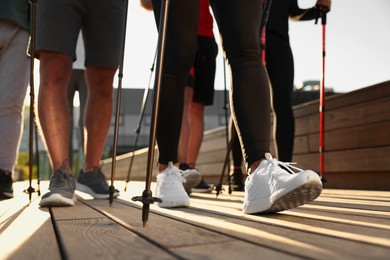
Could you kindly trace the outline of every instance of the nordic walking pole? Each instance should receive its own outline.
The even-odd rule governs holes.
[[[140,135],[141,127],[145,111],[146,106],[151,83],[152,75],[154,71],[155,62],[157,54],[157,50],[156,53],[154,57],[152,66],[150,69],[150,73],[149,82],[146,88],[145,88],[142,101],[140,114],[139,119],[137,126],[135,130],[136,136],[134,141],[132,154],[129,165],[124,191],[127,191],[127,186],[129,181],[135,154],[135,149],[138,143],[139,135]]]
[[[320,118],[320,139],[319,152],[320,156],[319,160],[320,176],[323,183],[325,182],[324,175],[324,163],[325,141],[324,135],[325,119],[325,62],[326,50],[325,45],[326,41],[326,11],[321,11],[322,37],[322,75],[320,93],[320,104],[319,108]]]
[[[113,200],[113,196],[115,191],[114,184],[115,177],[116,159],[116,154],[118,141],[119,123],[120,110],[121,100],[122,86],[123,72],[124,58],[125,50],[126,28],[127,20],[128,4],[128,0],[125,0],[124,2],[122,32],[122,43],[120,51],[120,61],[118,71],[118,83],[117,94],[116,111],[115,120],[114,137],[113,144],[111,172],[111,184],[109,188],[109,203],[111,207]]]
[[[38,128],[36,122],[35,125],[35,144],[36,156],[36,160],[37,178],[37,182],[38,189],[37,191],[39,197],[41,195],[40,190],[40,162],[39,151],[38,134]]]
[[[32,197],[32,193],[36,190],[32,187],[33,163],[34,149],[33,146],[34,141],[33,138],[34,134],[35,114],[35,98],[34,75],[34,70],[35,48],[36,24],[36,8],[37,0],[29,0],[30,6],[31,7],[30,14],[31,15],[30,20],[30,68],[30,103],[29,134],[29,187],[24,191],[29,193],[29,200],[31,201]],[[40,191],[37,192],[40,194]],[[39,174],[38,177],[39,180]]]
[[[147,167],[145,189],[143,192],[142,196],[137,196],[132,198],[133,201],[141,201],[143,204],[142,214],[142,218],[143,226],[146,226],[148,220],[149,214],[150,204],[153,204],[155,202],[162,202],[161,198],[152,197],[151,186],[153,165],[157,123],[158,115],[160,92],[161,88],[162,72],[162,68],[164,59],[166,31],[168,15],[168,7],[170,0],[162,0],[161,3],[162,7],[160,13],[159,27],[158,44],[159,52],[158,50],[157,67],[157,75],[156,80],[155,91],[153,101],[152,119],[151,124],[149,140],[149,146],[147,162]]]
[[[260,33],[260,47],[262,64],[265,66],[266,66],[266,23],[267,24],[271,6],[272,0],[263,0],[263,6],[264,10],[263,10],[261,26]]]
[[[216,187],[216,193],[217,191],[216,198],[221,193],[222,189],[222,184],[224,177],[226,168],[227,169],[228,169],[229,163],[230,153],[232,150],[234,139],[237,138],[236,130],[234,125],[232,122],[231,127],[231,136],[227,146],[227,151],[222,169],[221,176],[219,182]],[[229,194],[231,194],[231,192],[232,194],[230,182],[229,185]],[[230,180],[230,175],[229,178]]]
[[[230,144],[229,137],[229,125],[231,120],[228,119],[229,101],[227,88],[226,77],[226,63],[225,58],[223,58],[223,62],[224,82],[224,103],[225,103],[223,108],[225,112],[225,122],[226,126],[225,130],[226,138],[226,145],[228,153],[229,155],[231,150],[230,148],[229,150],[229,142]],[[230,164],[229,156],[228,158],[227,165],[222,167],[224,168],[223,169],[222,176],[219,183],[216,188],[217,193],[217,197],[222,189],[222,184],[225,167],[226,167],[228,171]],[[231,194],[231,189],[232,191],[230,176],[228,179],[229,194]]]

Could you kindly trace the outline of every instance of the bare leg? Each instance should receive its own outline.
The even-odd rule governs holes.
[[[204,104],[198,103],[193,101],[190,108],[190,132],[188,145],[187,150],[187,162],[191,167],[195,166],[202,142],[203,138],[204,128],[204,111],[205,107]]]
[[[178,153],[178,158],[180,163],[187,163],[188,149],[190,134],[190,111],[193,95],[193,88],[189,87],[185,87],[184,95],[184,99],[183,112],[181,128]]]
[[[42,51],[40,54],[40,84],[38,106],[39,120],[49,154],[53,171],[58,170],[64,164],[65,169],[72,174],[68,159],[69,154],[68,149],[70,125],[70,115],[69,108],[67,104],[67,89],[72,69],[72,60],[70,56],[61,53]]]
[[[111,120],[112,112],[112,100],[113,80],[116,70],[117,69],[112,69],[93,67],[89,67],[86,71],[86,77],[88,88],[88,96],[85,111],[85,116],[84,121],[86,133],[85,140],[85,159],[84,170],[90,170],[95,166],[99,166]]]

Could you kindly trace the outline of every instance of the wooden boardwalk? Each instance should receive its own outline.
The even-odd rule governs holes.
[[[325,189],[318,199],[307,205],[294,209],[275,214],[261,215],[246,215],[241,212],[243,192],[223,193],[216,198],[215,192],[210,194],[193,193],[190,208],[162,209],[152,204],[148,225],[143,227],[141,219],[142,204],[132,202],[131,197],[141,195],[144,188],[144,182],[130,182],[127,193],[123,191],[124,183],[119,181],[114,184],[121,191],[121,195],[110,207],[107,200],[93,200],[84,194],[79,193],[78,201],[74,207],[56,208],[38,208],[40,198],[35,193],[30,203],[27,194],[23,194],[23,189],[28,187],[28,182],[19,182],[15,184],[15,199],[0,202],[0,259],[185,259],[354,259],[390,259],[390,192]],[[48,182],[41,182],[41,193],[47,190]]]

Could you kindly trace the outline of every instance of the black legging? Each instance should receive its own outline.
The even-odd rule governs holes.
[[[279,161],[290,162],[292,161],[295,130],[295,123],[292,105],[292,96],[294,76],[294,65],[292,52],[288,40],[278,35],[271,32],[267,32],[266,66],[272,87],[272,103],[274,114],[274,122],[275,130],[274,141],[276,144],[276,154]],[[234,166],[241,166],[242,162],[242,157],[241,148],[237,139],[234,138],[232,150],[233,160]]]
[[[289,162],[293,161],[292,160],[295,130],[295,124],[292,103],[292,97],[294,77],[294,64],[292,52],[289,43],[289,41],[278,35],[268,31],[267,35],[266,66],[272,87],[272,94],[273,110],[275,114],[274,118],[275,131],[275,140],[277,151],[277,156],[280,161]]]
[[[265,153],[269,151],[270,137],[270,98],[268,78],[260,59],[259,40],[259,33],[262,9],[262,0],[248,0],[244,1],[230,0],[210,0],[211,5],[223,40],[223,46],[232,74],[232,85],[230,93],[233,120],[237,126],[237,131],[247,166],[264,157]],[[199,13],[199,0],[171,0],[170,2],[165,55],[157,132],[157,140],[160,154],[159,162],[163,164],[170,162],[177,162],[177,150],[180,130],[183,102],[183,95],[186,77],[193,61],[193,56],[196,44],[197,21]],[[160,0],[153,0],[154,10],[158,21],[160,9]]]

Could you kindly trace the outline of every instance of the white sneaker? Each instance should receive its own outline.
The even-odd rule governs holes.
[[[182,176],[180,170],[170,162],[168,168],[161,172],[157,176],[157,181],[156,196],[160,198],[162,201],[161,203],[157,203],[159,207],[165,208],[178,207],[188,207],[190,203],[190,199],[183,186],[183,184],[186,180]]]
[[[245,195],[243,207],[243,212],[249,214],[264,212],[276,212],[297,207],[312,201],[318,197],[322,190],[322,183],[318,174],[310,170],[304,170],[291,166],[291,163],[285,163],[275,160],[269,153],[265,154],[266,160],[263,160],[258,167],[245,181]],[[290,171],[290,173],[280,167],[280,164]],[[290,169],[299,170],[297,173]]]

